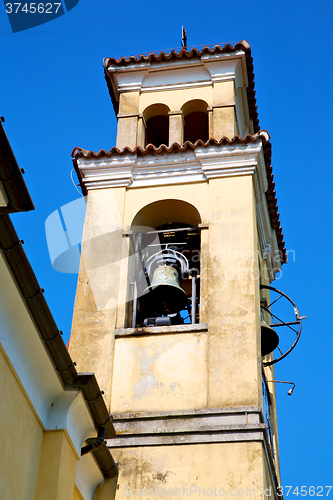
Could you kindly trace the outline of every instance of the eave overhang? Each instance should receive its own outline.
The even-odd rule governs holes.
[[[4,120],[2,116],[0,119],[0,189],[1,193],[0,214],[8,214],[18,212],[34,210],[35,208],[22,175],[25,172],[19,168],[2,123]]]

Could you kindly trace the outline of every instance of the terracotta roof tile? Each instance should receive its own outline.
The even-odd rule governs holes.
[[[105,68],[116,65],[119,66],[126,66],[134,64],[139,64],[145,62],[160,62],[178,60],[185,58],[190,59],[194,57],[200,57],[205,54],[228,53],[234,52],[238,50],[243,50],[250,47],[247,41],[244,40],[233,46],[227,43],[222,47],[218,44],[211,48],[209,46],[205,46],[200,50],[193,48],[189,50],[183,49],[179,51],[172,50],[168,53],[163,51],[157,54],[152,52],[147,55],[142,55],[126,57],[121,57],[120,59],[110,58],[106,58],[104,64]]]
[[[71,155],[75,158],[83,157],[88,158],[95,157],[93,158],[110,157],[116,155],[135,154],[142,155],[146,155],[150,153],[160,154],[165,152],[169,153],[178,152],[183,152],[189,149],[193,150],[198,146],[202,146],[232,144],[240,143],[243,144],[250,142],[256,142],[260,137],[265,141],[263,134],[269,134],[265,131],[259,131],[261,132],[254,135],[247,134],[243,139],[241,136],[237,135],[231,139],[227,137],[223,137],[219,140],[212,138],[205,142],[199,139],[194,143],[187,141],[181,145],[178,143],[173,143],[170,147],[163,144],[157,147],[152,144],[149,144],[144,148],[137,146],[133,149],[126,147],[121,150],[116,147],[112,147],[109,152],[103,149],[98,152],[88,151],[81,148],[74,148]]]
[[[267,131],[262,130],[253,135],[247,135],[243,138],[238,135],[230,139],[224,136],[221,140],[209,139],[206,143],[201,140],[197,140],[194,144],[188,141],[181,145],[177,143],[167,146],[163,144],[158,147],[150,144],[143,148],[138,146],[132,149],[127,147],[120,150],[116,147],[111,148],[109,152],[103,149],[98,152],[88,151],[81,148],[74,148],[72,154],[74,166],[78,176],[83,193],[87,194],[85,187],[82,181],[81,175],[77,165],[78,158],[93,159],[99,159],[104,157],[121,156],[128,154],[137,154],[138,156],[155,155],[166,153],[174,153],[183,152],[187,150],[194,150],[197,146],[223,145],[244,144],[261,140],[263,144],[268,186],[266,196],[271,225],[276,232],[279,249],[281,253],[281,262],[286,264],[287,258],[285,244],[281,227],[280,222],[274,182],[273,178],[271,162],[271,144],[269,141],[270,136]]]

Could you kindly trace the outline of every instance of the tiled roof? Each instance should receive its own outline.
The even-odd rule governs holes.
[[[278,210],[275,188],[275,184],[273,178],[271,163],[271,144],[269,140],[269,134],[265,131],[261,131],[253,135],[247,135],[243,138],[238,135],[230,139],[224,136],[221,140],[209,139],[206,143],[201,140],[197,140],[194,144],[188,141],[181,145],[177,143],[167,146],[163,144],[158,147],[150,144],[143,148],[139,146],[132,149],[127,147],[120,150],[116,147],[111,148],[109,152],[103,149],[98,152],[89,151],[79,148],[74,148],[72,152],[74,166],[78,176],[82,190],[86,194],[85,186],[82,181],[80,170],[78,169],[77,162],[78,158],[91,159],[109,158],[113,156],[122,156],[128,154],[136,154],[140,156],[149,155],[156,155],[166,153],[174,153],[183,152],[187,150],[194,150],[197,146],[206,147],[212,145],[223,145],[244,144],[257,141],[262,139],[268,184],[268,188],[266,195],[271,225],[276,232],[279,249],[281,253],[281,263],[287,262],[286,248],[280,223],[280,218]]]
[[[107,69],[112,66],[125,66],[147,62],[164,62],[183,59],[199,58],[206,54],[212,55],[236,52],[242,49],[245,53],[247,69],[248,81],[247,93],[250,117],[253,123],[254,133],[260,131],[254,86],[254,76],[253,59],[251,55],[251,48],[248,42],[244,40],[234,45],[226,44],[222,47],[216,44],[213,48],[206,46],[199,50],[195,48],[188,50],[183,49],[178,52],[174,50],[168,53],[162,51],[157,54],[153,52],[147,55],[131,56],[127,58],[122,56],[120,59],[108,58],[104,59],[104,68],[106,81],[108,86],[111,99],[116,113],[118,113],[119,107],[111,80]]]

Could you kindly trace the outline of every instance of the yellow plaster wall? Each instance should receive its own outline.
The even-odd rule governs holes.
[[[132,149],[139,145],[138,142],[138,116],[131,116],[129,117],[118,117],[118,123],[117,136],[116,147],[121,150],[126,147],[128,147]],[[141,141],[141,135],[140,138]]]
[[[136,387],[142,385],[142,373],[134,363],[133,350],[138,348],[137,341],[126,339],[117,342],[117,349],[127,349],[126,360],[132,359],[133,372],[122,394],[120,388],[126,382],[120,375],[122,368],[116,357],[117,369],[112,369],[114,350],[114,328],[124,326],[125,308],[121,303],[117,311],[117,298],[119,293],[123,302],[128,285],[126,260],[128,249],[121,234],[121,227],[129,228],[135,216],[144,206],[162,199],[181,199],[195,206],[200,213],[202,222],[207,223],[209,227],[202,238],[205,249],[205,274],[202,278],[202,319],[208,320],[207,352],[203,357],[207,372],[207,400],[200,402],[200,406],[217,407],[244,405],[257,405],[261,403],[261,383],[257,301],[258,276],[253,273],[257,265],[257,246],[255,216],[255,203],[251,176],[238,176],[182,186],[167,186],[132,189],[97,190],[89,193],[84,238],[97,237],[95,249],[87,247],[88,256],[85,261],[99,257],[105,252],[112,257],[113,263],[91,269],[89,278],[81,266],[70,347],[70,351],[80,371],[94,371],[106,395],[107,404],[111,405],[110,394],[112,376],[114,380],[112,406],[119,409],[123,403],[126,409],[144,410],[168,405],[157,393],[155,388],[151,398],[133,400]],[[168,387],[176,380],[170,381],[162,371],[154,383]],[[106,237],[105,249],[100,244],[110,229],[110,219],[114,230],[111,247]],[[99,311],[94,299],[99,293],[107,307]],[[170,398],[170,404],[179,405],[181,400]],[[146,342],[157,345],[159,341],[150,337]],[[193,409],[199,403],[195,397],[192,402]]]
[[[118,476],[114,476],[116,477],[106,479],[104,483],[98,486],[95,492],[92,500],[113,500],[115,499],[116,491],[118,488]]]
[[[209,337],[208,348],[208,403],[209,407],[248,405],[259,405],[258,382],[258,361],[259,349],[257,337],[255,291],[258,284],[253,274],[255,263],[255,248],[253,221],[253,214],[255,210],[252,188],[252,178],[247,176],[210,180],[209,185],[209,202],[210,206],[209,235],[208,292],[207,296]]]
[[[142,411],[161,411],[200,408],[204,408],[207,403],[207,386],[206,363],[207,333],[198,333],[196,334],[180,334],[118,339],[116,340],[111,403],[111,413],[116,413]]]
[[[218,141],[223,135],[231,138],[238,132],[236,115],[235,110],[235,85],[233,81],[227,81],[194,88],[162,91],[142,92],[125,92],[120,94],[118,121],[117,143],[116,144],[119,149],[126,147],[144,146],[144,133],[142,121],[137,119],[144,113],[146,108],[154,104],[165,104],[172,111],[180,111],[183,105],[191,100],[201,99],[206,102],[209,108],[213,107],[210,122],[209,137],[215,137]],[[170,127],[169,146],[174,142],[183,143],[182,130],[182,117],[177,118],[171,115],[169,118]]]
[[[75,486],[73,500],[84,500],[79,491]]]
[[[172,145],[174,143],[182,144],[183,143],[184,133],[184,119],[182,113],[179,113],[175,114],[169,114],[169,145]]]
[[[155,103],[159,103],[167,105],[171,111],[179,111],[186,102],[196,99],[201,99],[207,102],[208,106],[213,105],[213,87],[209,86],[205,86],[200,88],[200,87],[189,89],[152,92],[145,92],[140,95],[139,110],[141,115],[147,107]]]
[[[36,500],[73,500],[77,459],[74,450],[67,437],[65,431],[60,430],[58,431],[48,431],[44,433],[42,452],[39,471]]]
[[[88,196],[86,216],[83,238],[81,262],[75,304],[69,351],[77,364],[78,371],[93,371],[105,393],[104,397],[109,409],[111,403],[110,399],[115,327],[124,327],[126,305],[124,301],[128,290],[128,240],[122,236],[122,228],[130,228],[133,219],[138,211],[149,203],[165,198],[180,199],[196,205],[200,211],[204,221],[207,216],[207,202],[208,192],[206,183],[188,185],[185,190],[183,186],[168,187],[164,186],[143,190],[127,190],[120,188],[90,191]],[[117,300],[120,295],[122,299],[117,308]]]
[[[129,92],[123,93],[120,94],[119,107],[119,114],[136,114],[138,113],[139,101],[139,92],[133,91]]]
[[[213,109],[212,120],[212,128],[210,131],[210,137],[214,137],[216,140],[220,140],[223,137],[227,137],[231,138],[235,136],[237,132],[236,122],[235,107],[233,106],[220,106]]]
[[[218,105],[229,106],[235,104],[235,85],[234,81],[227,81],[221,82],[214,83],[214,100],[213,105]]]
[[[78,371],[93,371],[101,387],[105,393],[104,397],[107,405],[110,409],[110,397],[112,373],[114,330],[116,325],[121,259],[123,216],[125,193],[124,187],[115,190],[98,190],[89,193],[87,204],[87,213],[83,235],[82,252],[69,350],[77,364]]]
[[[1,400],[0,423],[0,447],[1,451],[0,468],[0,498],[4,500],[30,500],[35,498],[37,483],[38,471],[43,439],[43,431],[9,364],[0,348],[0,388]]]
[[[280,499],[278,498],[282,498],[275,495],[275,481],[273,477],[272,476],[271,469],[267,460],[266,458],[263,462],[264,480],[263,484],[264,488],[264,493],[263,497],[266,499],[269,498],[274,499],[272,498]],[[278,484],[280,484],[279,471],[277,471],[278,473]]]
[[[111,449],[112,453],[119,466],[118,488],[116,492],[116,499],[133,498],[127,493],[136,488],[138,497],[140,497],[139,490],[144,490],[145,496],[149,498],[158,496],[155,492],[162,491],[161,498],[168,498],[168,494],[163,495],[163,488],[166,492],[170,490],[181,489],[181,495],[177,495],[183,498],[183,487],[189,492],[189,487],[198,488],[191,491],[191,498],[203,498],[203,490],[199,496],[199,488],[206,490],[216,488],[216,497],[221,497],[218,492],[222,489],[231,496],[237,498],[255,496],[249,492],[246,496],[246,490],[255,490],[256,498],[261,497],[262,488],[265,484],[263,461],[265,460],[262,444],[257,442],[231,443],[219,443],[144,447],[119,449]],[[243,495],[230,493],[233,489],[245,491]],[[146,491],[151,488],[154,494]],[[215,497],[214,493],[209,496]]]
[[[128,189],[126,195],[124,217],[124,223],[125,227],[130,227],[135,216],[143,207],[160,200],[167,199],[178,199],[186,202],[194,206],[199,212],[201,216],[202,223],[208,222],[208,202],[209,190],[207,181],[206,182],[183,185],[163,186],[153,186],[148,188]]]
[[[184,104],[191,100],[195,100],[200,99],[205,101],[209,107],[216,105],[222,105],[226,106],[235,104],[235,90],[233,81],[227,81],[211,84],[213,85],[186,89],[172,90],[153,92],[144,92],[140,95],[139,102],[139,113],[142,114],[145,109],[152,104],[159,103],[167,105],[171,111],[177,111],[181,109]]]

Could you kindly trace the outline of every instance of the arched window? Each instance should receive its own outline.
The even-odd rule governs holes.
[[[169,110],[168,106],[161,104],[155,104],[150,106],[144,111],[143,115],[145,122],[146,126],[145,135],[145,147],[149,144],[153,144],[154,146],[158,147],[162,144],[168,145],[169,141],[169,118],[168,114]]]
[[[208,111],[207,113],[208,104],[202,100],[197,99],[189,101],[183,105],[182,109],[184,118],[184,142],[187,141],[194,143],[199,139],[205,142],[209,139],[208,116]]]
[[[199,213],[194,206],[181,200],[173,199],[168,199],[151,203],[139,211],[133,220],[131,229],[135,239],[135,262],[133,266],[133,278],[130,283],[133,288],[131,295],[133,299],[132,307],[129,307],[127,325],[133,327],[158,326],[199,322],[200,298],[200,230],[198,226],[201,221]]]

